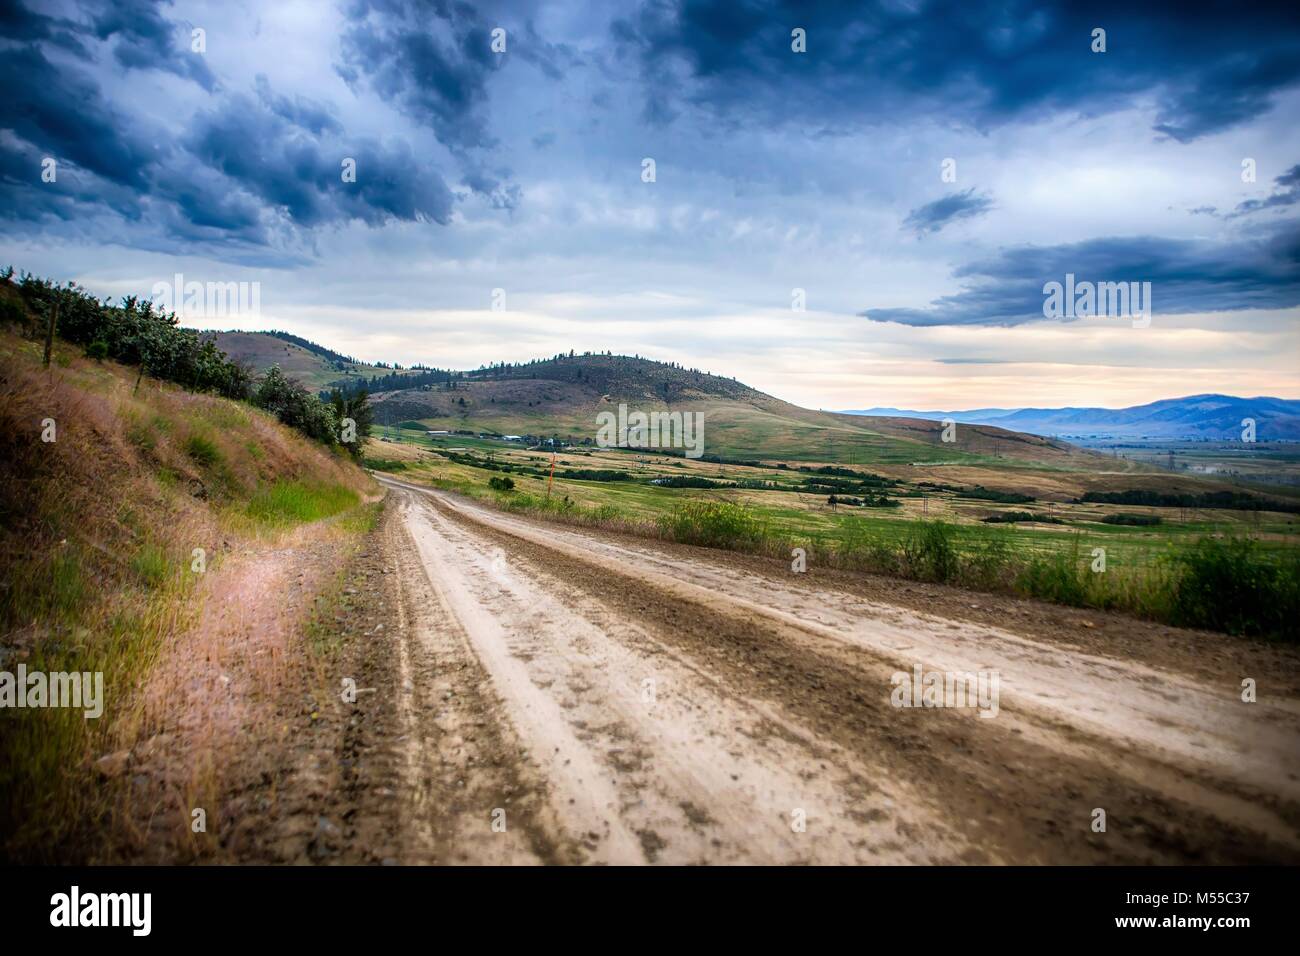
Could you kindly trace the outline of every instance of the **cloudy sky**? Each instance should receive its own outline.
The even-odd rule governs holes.
[[[381,0],[155,3],[138,0],[0,0],[0,263],[79,283],[102,296],[144,295],[179,272],[190,282],[259,281],[259,314],[185,320],[200,327],[283,328],[359,357],[460,368],[586,349],[639,354],[729,375],[796,403],[820,408],[1124,405],[1207,391],[1300,398],[1300,8],[1199,4],[890,2],[429,2]],[[1082,281],[1151,282],[1153,318],[1145,329],[1122,317],[1043,318],[1043,286],[1070,273]]]

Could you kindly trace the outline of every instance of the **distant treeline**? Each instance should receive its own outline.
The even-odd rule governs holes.
[[[760,460],[731,458],[713,454],[704,454],[695,460],[706,463],[760,468],[765,466]],[[664,448],[662,449],[654,449],[651,453],[668,457],[686,458],[685,450],[680,449]],[[625,450],[644,453],[649,449],[635,448],[623,449]]]
[[[1063,520],[1055,516],[1036,514],[1024,511],[1007,511],[980,519],[985,523],[1009,523],[1032,522],[1056,524],[1065,524]]]
[[[1004,492],[986,488],[980,485],[968,488],[928,482],[920,482],[917,487],[950,492],[961,498],[973,500],[982,500],[1008,504],[1022,504],[1031,503],[1037,500],[1032,496],[1011,492]]]
[[[896,500],[882,494],[878,495],[867,494],[860,498],[856,497],[836,495],[828,496],[827,503],[832,506],[845,505],[867,507],[899,507],[900,503]]]
[[[1286,502],[1267,499],[1241,491],[1219,491],[1196,493],[1178,493],[1162,492],[1143,489],[1131,489],[1117,492],[1087,492],[1079,500],[1085,503],[1098,503],[1157,507],[1208,508],[1254,511],[1273,511],[1287,513],[1300,513],[1300,502]]]
[[[901,483],[897,480],[870,473],[860,472],[839,466],[827,465],[814,468],[807,466],[799,466],[798,471],[838,477],[856,479],[859,485],[878,487],[892,487]],[[812,480],[806,483],[812,484]]]
[[[736,487],[735,483],[716,481],[700,477],[690,476],[667,476],[653,479],[650,483],[661,487],[676,488],[715,489]]]
[[[447,386],[463,378],[463,373],[437,369],[429,369],[423,371],[402,373],[394,372],[384,375],[343,379],[330,383],[330,390],[338,390],[347,396],[364,391],[370,394],[403,389],[418,389],[424,386]]]
[[[602,482],[618,482],[631,480],[629,474],[623,471],[598,469],[570,469],[559,472],[557,476],[566,479]]]
[[[1104,523],[1125,526],[1153,526],[1161,524],[1162,520],[1159,516],[1127,513],[1107,514],[1100,520]]]

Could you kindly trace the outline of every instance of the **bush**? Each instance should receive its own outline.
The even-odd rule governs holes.
[[[338,442],[338,422],[334,405],[321,401],[299,383],[286,377],[278,365],[273,365],[253,395],[254,404],[274,414],[281,423],[301,431],[309,437],[328,445]]]
[[[86,348],[85,353],[87,357],[100,362],[108,356],[108,344],[101,340],[97,340],[90,343]]]
[[[516,485],[511,477],[493,476],[489,478],[489,487],[496,491],[503,492],[512,492]]]
[[[1016,588],[1022,593],[1035,598],[1072,606],[1087,606],[1091,583],[1088,577],[1091,572],[1080,565],[1076,543],[1075,549],[1069,553],[1054,553],[1048,556],[1034,556],[1016,578]]]
[[[363,459],[362,464],[367,468],[377,471],[392,473],[399,472],[407,470],[408,466],[407,462],[390,460],[376,459],[367,457]]]
[[[681,542],[719,548],[729,548],[760,543],[767,535],[766,526],[746,507],[732,503],[707,501],[687,501],[680,504],[671,515],[660,519],[660,527],[672,539]]]
[[[953,580],[957,575],[959,564],[958,554],[954,545],[955,529],[940,521],[929,522],[919,522],[917,527],[911,530],[903,544],[902,561],[908,576],[927,581],[946,582]]]
[[[1173,587],[1171,615],[1175,624],[1225,631],[1231,634],[1267,636],[1293,641],[1300,639],[1300,561],[1294,555],[1284,559],[1274,559],[1263,553],[1257,542],[1246,538],[1226,539],[1202,538],[1191,548],[1173,558],[1179,574]]]
[[[963,582],[979,588],[994,589],[1007,584],[1010,576],[1011,542],[1007,531],[990,532],[967,557],[962,570]]]

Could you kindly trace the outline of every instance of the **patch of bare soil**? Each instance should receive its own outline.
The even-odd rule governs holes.
[[[99,762],[102,778],[118,791],[109,831],[112,837],[101,862],[165,862],[237,859],[274,807],[283,756],[315,721],[307,689],[320,684],[319,662],[305,649],[303,633],[318,598],[329,598],[338,567],[348,558],[349,538],[328,521],[298,528],[277,545],[254,546],[229,553],[217,568],[210,570],[193,597],[201,606],[193,626],[178,630],[162,647],[157,664],[145,680],[138,701],[138,713],[121,731],[122,748]]]
[[[295,699],[282,696],[276,719],[290,732],[263,736],[256,747],[267,759],[261,777],[245,772],[246,791],[235,794],[235,815],[242,822],[228,848],[230,858],[244,862],[357,864],[518,863],[575,861],[578,853],[552,839],[535,818],[548,812],[539,780],[523,771],[524,756],[509,727],[499,722],[497,702],[479,665],[440,606],[399,518],[388,513],[338,579],[336,601],[313,635],[318,665]],[[345,694],[345,680],[356,689]]]

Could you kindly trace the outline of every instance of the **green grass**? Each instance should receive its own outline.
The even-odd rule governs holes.
[[[163,549],[153,544],[145,544],[132,558],[131,565],[133,570],[142,583],[151,588],[160,587],[175,570],[175,564],[169,558]]]
[[[364,467],[387,473],[398,473],[406,470],[408,466],[404,461],[377,459],[367,457],[362,460]]]
[[[185,446],[187,454],[200,465],[210,467],[220,462],[222,457],[220,451],[212,440],[201,434],[191,434],[187,440]]]
[[[772,537],[765,523],[749,508],[726,502],[692,500],[683,502],[668,516],[660,519],[660,526],[668,537],[681,542],[718,548],[733,549],[757,546]]]
[[[1263,553],[1256,542],[1242,538],[1225,540],[1205,538],[1175,556],[1174,560],[1180,571],[1172,592],[1171,618],[1178,624],[1248,635],[1281,636],[1292,641],[1300,640],[1300,558],[1293,554],[1281,561]]]
[[[314,521],[330,517],[356,505],[360,499],[357,493],[342,486],[298,481],[279,481],[259,489],[244,508],[244,513],[260,525],[278,527]]]

